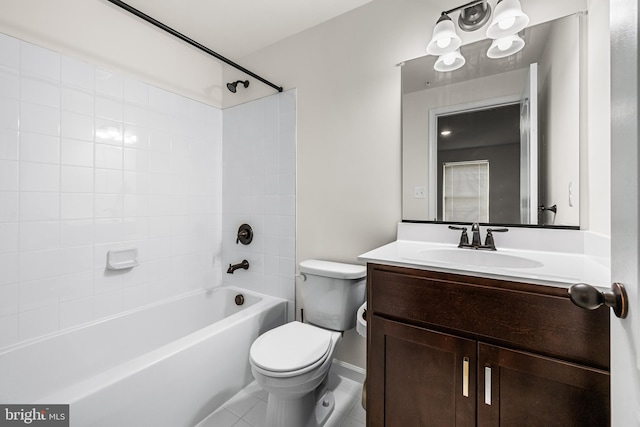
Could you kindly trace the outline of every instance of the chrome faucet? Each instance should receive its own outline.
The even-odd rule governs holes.
[[[467,232],[467,228],[458,226],[449,226],[450,229],[462,231],[460,241],[458,246],[459,248],[482,249],[496,251],[495,242],[493,236],[493,232],[507,232],[508,228],[496,228],[498,229],[487,228],[487,231],[484,244],[481,243],[481,238],[480,227],[478,223],[473,223],[471,227],[472,237],[472,241],[470,245],[469,242]]]
[[[247,260],[243,260],[243,261],[237,264],[232,265],[230,264],[228,269],[227,272],[229,274],[233,274],[235,270],[239,269],[243,269],[248,270],[249,268],[249,263]]]

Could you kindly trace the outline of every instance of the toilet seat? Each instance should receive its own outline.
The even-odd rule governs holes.
[[[314,369],[325,361],[330,353],[332,342],[332,333],[321,328],[294,321],[271,330],[263,334],[256,339],[250,349],[250,360],[254,366],[277,377],[301,375]]]

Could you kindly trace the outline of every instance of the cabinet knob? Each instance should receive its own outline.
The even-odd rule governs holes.
[[[628,299],[626,291],[622,284],[617,282],[612,284],[610,291],[602,291],[591,285],[583,283],[576,284],[570,287],[569,292],[570,299],[575,305],[588,310],[594,310],[603,305],[612,308],[616,316],[620,318],[626,318],[628,311]]]

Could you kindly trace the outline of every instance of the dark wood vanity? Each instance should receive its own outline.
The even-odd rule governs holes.
[[[456,426],[560,426],[606,426],[610,425],[609,328],[609,311],[605,306],[591,312],[572,305],[565,288],[369,263],[367,277],[368,316],[367,331],[367,427]]]

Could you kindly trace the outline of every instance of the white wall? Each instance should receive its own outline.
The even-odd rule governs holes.
[[[192,290],[216,286],[221,284],[222,168],[222,111],[142,82],[5,35],[0,35],[0,347],[98,319]],[[137,246],[141,263],[133,269],[115,272],[106,270],[106,251]]]

